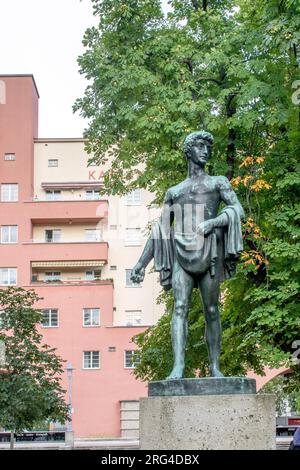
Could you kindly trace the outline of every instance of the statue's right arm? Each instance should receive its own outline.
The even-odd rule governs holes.
[[[131,280],[136,283],[142,282],[144,278],[146,268],[150,262],[154,257],[154,244],[152,234],[150,234],[143,251],[138,262],[134,267],[131,274]],[[172,205],[172,201],[171,199],[169,189],[165,196],[162,213],[160,219],[164,223],[166,223],[166,219],[170,221],[170,226],[173,222],[174,216],[172,211],[170,209]]]
[[[136,263],[136,267],[138,266],[146,268],[154,256],[154,245],[153,240],[151,235],[150,235],[147,241],[141,256],[137,264]]]

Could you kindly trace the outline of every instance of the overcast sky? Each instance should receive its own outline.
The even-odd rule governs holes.
[[[40,95],[39,137],[78,137],[82,135],[85,123],[79,116],[72,113],[72,105],[76,98],[81,96],[85,87],[85,80],[78,74],[77,56],[83,52],[82,39],[85,30],[97,21],[92,14],[92,9],[90,0],[27,0],[0,0],[0,73],[15,74],[33,73]]]
[[[97,24],[97,20],[92,13],[91,0],[0,0],[0,74],[33,74],[40,94],[40,104],[39,137],[81,137],[86,123],[80,116],[72,113],[72,106],[76,98],[82,96],[86,83],[84,79],[78,72],[77,58],[83,51],[82,40],[85,30],[90,26]]]

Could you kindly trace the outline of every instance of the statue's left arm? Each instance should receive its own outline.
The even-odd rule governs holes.
[[[227,205],[233,206],[235,208],[241,219],[244,217],[244,211],[240,203],[236,194],[233,190],[229,181],[226,177],[218,177],[216,189],[219,191],[221,199]],[[223,213],[213,219],[210,219],[206,221],[201,223],[198,228],[198,231],[203,233],[205,235],[209,234],[213,229],[213,228],[224,227],[228,225],[228,218],[226,213]]]

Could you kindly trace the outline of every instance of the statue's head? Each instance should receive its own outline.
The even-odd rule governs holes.
[[[183,146],[184,153],[187,159],[187,160],[196,158],[198,161],[201,154],[205,162],[210,158],[213,142],[214,140],[212,134],[206,131],[203,130],[190,133],[185,139]],[[197,163],[197,161],[194,162]]]

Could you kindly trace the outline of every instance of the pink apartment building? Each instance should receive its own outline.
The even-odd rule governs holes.
[[[101,437],[136,436],[138,431],[138,398],[147,394],[146,385],[134,379],[132,371],[132,336],[157,321],[162,312],[155,301],[159,288],[155,277],[150,274],[141,288],[130,283],[130,271],[142,248],[142,232],[148,220],[146,206],[152,199],[146,191],[136,191],[123,198],[118,197],[100,198],[99,189],[105,168],[88,167],[83,139],[38,139],[38,105],[39,97],[33,75],[2,75],[0,79],[0,177],[1,189],[0,212],[0,286],[15,285],[34,289],[43,300],[37,305],[44,311],[43,333],[45,342],[57,348],[59,354],[73,367],[72,384],[73,429],[76,437]],[[67,371],[63,378],[64,389],[68,389]]]

